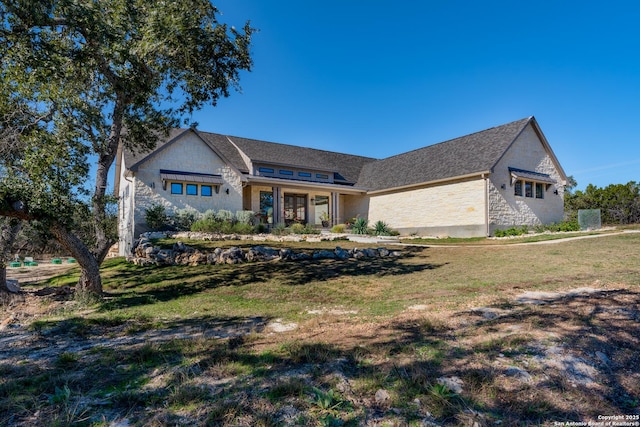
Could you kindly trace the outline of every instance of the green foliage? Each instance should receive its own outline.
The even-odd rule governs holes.
[[[275,225],[271,228],[271,233],[275,235],[285,235],[289,233],[289,231],[284,223],[279,223]]]
[[[554,223],[546,225],[541,224],[534,226],[533,231],[537,233],[542,233],[546,231],[555,232],[562,232],[579,231],[580,227],[576,219],[572,221],[564,221],[560,223]],[[499,229],[494,232],[494,237],[521,236],[530,232],[529,226],[525,225],[518,227],[513,227],[506,229]]]
[[[334,233],[344,233],[346,229],[346,224],[336,224],[331,228],[331,232]]]
[[[217,215],[211,213],[211,211],[207,211],[210,213],[205,213],[204,217],[196,221],[191,225],[190,230],[196,232],[220,233],[227,234],[253,234],[255,231],[254,227],[251,223],[231,221],[223,221],[219,219]],[[246,213],[251,211],[242,211]]]
[[[391,235],[392,231],[390,227],[384,222],[380,220],[374,224],[373,228],[373,232],[374,234],[379,236],[384,235]]]
[[[368,220],[364,218],[357,218],[353,224],[351,229],[354,234],[368,234],[369,231],[368,226]]]
[[[511,227],[507,229],[499,229],[494,232],[495,237],[499,237],[518,236],[523,235],[528,233],[528,226],[524,225],[520,227]]]
[[[195,209],[189,208],[184,209],[178,209],[172,218],[174,226],[178,230],[185,231],[190,230],[193,224],[199,219],[200,215]]]
[[[565,195],[565,209],[567,216],[571,219],[577,219],[577,211],[583,209],[600,209],[602,223],[607,224],[631,224],[640,222],[640,184],[631,181],[626,184],[612,184],[604,188],[602,188],[589,184],[583,192],[579,190]]]
[[[168,217],[166,213],[166,209],[163,205],[159,204],[155,204],[145,210],[145,221],[148,227],[152,230],[160,230],[166,227],[168,223]]]
[[[303,224],[299,223],[294,223],[289,227],[292,234],[304,234],[305,230],[305,226]]]
[[[233,223],[236,219],[236,217],[234,213],[230,211],[222,209],[216,213],[216,217],[218,221],[223,222]]]
[[[0,134],[2,142],[0,149],[0,211],[5,215],[39,221],[73,246],[78,253],[91,253],[92,257],[78,258],[86,280],[80,283],[97,294],[101,293],[100,275],[95,271],[116,238],[114,217],[107,192],[108,173],[120,148],[142,151],[149,149],[185,116],[206,104],[215,105],[220,98],[229,96],[230,90],[239,88],[240,73],[251,68],[250,46],[253,30],[247,22],[240,30],[219,22],[216,8],[207,0],[184,2],[161,2],[105,0],[98,2],[18,1],[0,4]],[[76,232],[74,225],[77,206],[81,206],[90,218],[92,237]],[[90,170],[96,171],[93,179],[88,176]]]
[[[237,211],[235,214],[235,218],[238,223],[252,225],[254,221],[255,217],[255,213],[253,211],[249,210],[244,210],[242,211]]]

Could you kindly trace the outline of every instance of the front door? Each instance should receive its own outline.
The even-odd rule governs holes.
[[[306,212],[307,200],[307,196],[298,194],[284,194],[284,213],[285,223],[287,226],[297,222],[303,224],[307,222]]]

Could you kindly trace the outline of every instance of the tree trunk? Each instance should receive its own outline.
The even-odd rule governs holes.
[[[9,292],[6,280],[6,264],[8,261],[11,250],[19,232],[22,226],[22,221],[12,218],[0,225],[0,292],[7,293]]]
[[[98,259],[79,238],[70,232],[60,224],[56,223],[51,226],[50,230],[63,247],[68,250],[78,263],[81,269],[81,275],[76,290],[76,294],[89,294],[96,297],[101,298],[103,293],[100,272],[100,263]]]
[[[0,262],[0,294],[5,294],[9,293],[9,290],[7,286],[6,277],[6,265],[2,262]]]

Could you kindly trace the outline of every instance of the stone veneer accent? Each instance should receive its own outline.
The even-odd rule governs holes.
[[[552,159],[546,151],[534,129],[529,124],[495,167],[495,173],[490,175],[489,194],[489,223],[491,235],[497,229],[502,229],[514,226],[548,224],[562,221],[564,213],[564,184]],[[530,198],[514,195],[514,188],[511,184],[511,178],[508,168],[510,167],[533,171],[550,175],[558,184],[545,189],[543,199]],[[556,189],[559,194],[553,194]],[[506,189],[500,188],[504,184]]]

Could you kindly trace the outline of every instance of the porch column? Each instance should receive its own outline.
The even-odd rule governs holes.
[[[276,187],[272,187],[273,197],[273,225],[278,225],[276,224],[284,223],[283,215],[282,200],[282,191],[281,187]]]
[[[331,192],[331,196],[330,211],[331,225],[335,225],[340,223],[340,216],[339,197],[339,193],[335,192]]]

